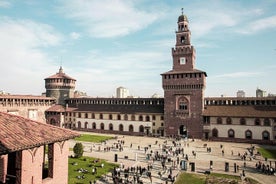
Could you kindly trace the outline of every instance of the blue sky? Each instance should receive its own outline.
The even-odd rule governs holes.
[[[115,95],[116,88],[120,86],[128,88],[132,96],[149,97],[155,93],[163,96],[162,82],[160,74],[172,70],[171,48],[175,46],[175,31],[177,27],[177,19],[181,12],[181,8],[184,8],[184,14],[188,16],[190,28],[192,35],[192,44],[196,50],[196,68],[207,72],[207,85],[204,96],[235,96],[238,90],[244,90],[247,96],[255,96],[255,91],[258,87],[270,93],[276,94],[275,76],[276,64],[276,0],[270,0],[226,0],[209,0],[203,1],[177,0],[173,1],[159,0],[123,0],[59,0],[39,1],[33,0],[17,1],[13,0],[9,1],[0,0],[0,52],[1,72],[0,89],[13,94],[28,94],[39,95],[45,91],[44,78],[56,73],[62,64],[65,73],[77,80],[76,90],[85,92],[91,96],[111,97]]]

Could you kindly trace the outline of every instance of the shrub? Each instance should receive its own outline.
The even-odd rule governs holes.
[[[83,156],[83,152],[84,152],[82,143],[76,143],[73,149],[74,153],[76,158],[79,158]]]

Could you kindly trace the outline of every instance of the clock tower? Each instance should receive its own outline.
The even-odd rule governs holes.
[[[202,114],[204,106],[203,99],[204,101],[204,91],[206,83],[206,79],[207,75],[206,72],[195,69],[195,59],[196,53],[194,48],[191,44],[191,33],[189,29],[189,22],[187,16],[182,13],[178,18],[178,29],[176,32],[176,42],[175,46],[172,50],[173,65],[171,70],[165,73],[161,74],[162,78],[162,84],[164,91],[165,132],[166,136],[177,136],[193,138],[202,138],[203,134],[203,121]]]

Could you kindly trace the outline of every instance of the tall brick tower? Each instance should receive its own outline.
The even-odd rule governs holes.
[[[76,80],[70,77],[64,73],[62,67],[60,67],[59,72],[49,77],[44,79],[45,80],[46,96],[47,97],[52,97],[57,99],[57,104],[65,105],[65,104],[64,100],[67,98],[71,98],[74,96],[75,84]]]
[[[204,92],[207,76],[206,72],[195,69],[195,50],[191,43],[191,33],[189,29],[189,22],[187,16],[182,13],[178,18],[178,29],[176,32],[176,43],[175,48],[172,48],[173,65],[172,70],[162,74],[161,73],[164,92],[165,132],[166,136],[178,136],[196,138],[202,138],[203,134],[202,114],[204,106],[203,99],[204,101]]]

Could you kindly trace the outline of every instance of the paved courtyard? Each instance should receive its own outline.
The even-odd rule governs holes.
[[[84,142],[84,155],[107,160],[111,162],[115,162],[115,155],[117,155],[117,159],[116,163],[120,165],[121,170],[129,168],[137,168],[139,167],[149,169],[152,177],[148,177],[145,173],[140,179],[144,184],[147,183],[161,184],[172,183],[169,178],[175,177],[181,172],[188,172],[203,173],[207,171],[236,175],[240,176],[244,170],[245,175],[253,178],[259,182],[265,184],[272,184],[276,183],[276,175],[268,175],[256,170],[256,163],[260,162],[270,166],[275,169],[276,168],[276,164],[275,160],[266,160],[260,156],[250,157],[248,148],[255,147],[257,149],[258,145],[254,145],[242,143],[210,142],[198,140],[184,139],[176,141],[175,139],[131,136],[111,135],[118,138],[116,139],[112,139],[103,143],[96,144],[94,143]],[[100,180],[96,182],[97,184],[106,183],[114,183],[110,172],[105,178],[105,181]],[[74,145],[75,141],[71,140],[70,145],[71,149]],[[186,160],[186,164],[181,166],[182,160]],[[128,179],[132,181],[134,177],[130,175]],[[166,162],[162,165],[162,161],[165,156]],[[243,155],[247,156],[245,160],[242,157]],[[257,153],[256,149],[255,149],[253,153]],[[210,162],[212,162],[212,166],[210,168]],[[194,162],[194,167],[190,164]],[[226,168],[227,163],[228,163],[228,167]]]

